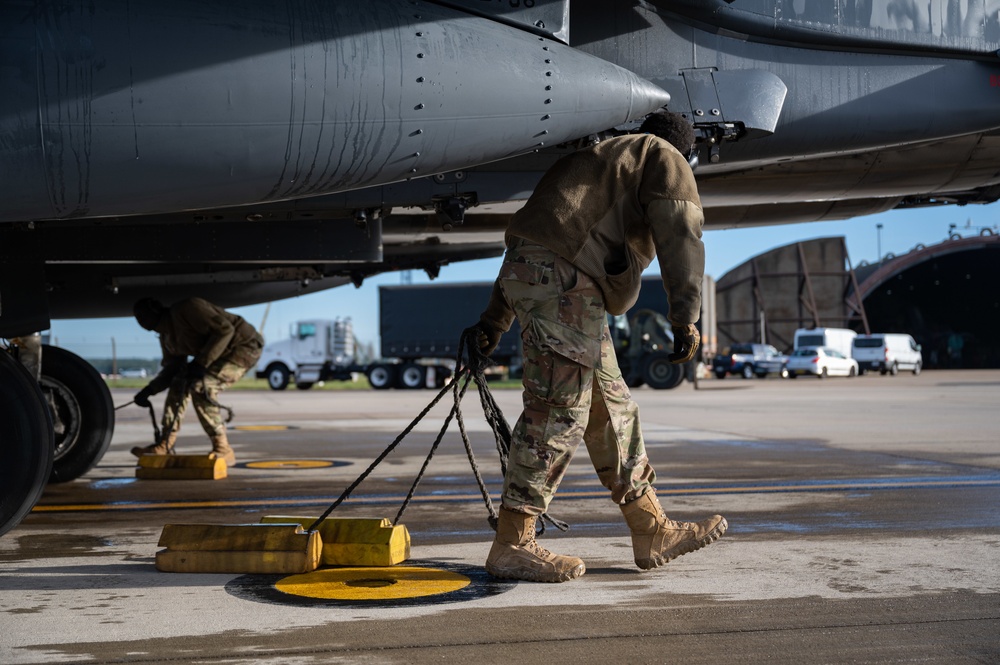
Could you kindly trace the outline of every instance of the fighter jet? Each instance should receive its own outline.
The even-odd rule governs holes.
[[[126,316],[136,298],[201,295],[230,308],[361,281],[383,271],[418,268],[432,275],[451,262],[500,255],[507,216],[524,201],[545,169],[568,150],[637,128],[645,116],[664,107],[687,115],[699,138],[698,177],[709,228],[839,219],[904,207],[992,202],[1000,196],[1000,0],[504,0],[400,0],[263,2],[114,0],[98,3],[7,0],[0,10],[0,338],[19,338],[46,329],[51,318]],[[0,534],[19,522],[34,504],[47,480],[71,480],[94,466],[109,444],[114,420],[109,396],[74,355],[45,347],[36,377],[9,353],[0,353],[1,485]]]

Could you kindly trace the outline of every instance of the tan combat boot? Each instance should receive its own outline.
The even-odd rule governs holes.
[[[535,516],[517,512],[501,507],[495,540],[491,549],[485,566],[488,573],[499,578],[543,582],[562,582],[581,576],[585,571],[584,562],[579,558],[553,554],[540,546],[535,539]]]
[[[145,455],[170,455],[174,454],[174,448],[177,437],[177,431],[172,431],[162,437],[160,442],[143,447],[137,446],[132,448],[130,452],[137,457]]]
[[[227,436],[224,431],[222,433],[212,436],[211,439],[213,448],[209,456],[214,459],[224,459],[228,467],[235,465],[235,454],[228,441]]]
[[[621,506],[624,517],[632,533],[633,548],[635,563],[639,568],[648,569],[659,567],[680,556],[697,550],[719,539],[728,528],[728,523],[722,516],[716,515],[696,523],[668,520],[654,492],[651,488],[643,496]]]

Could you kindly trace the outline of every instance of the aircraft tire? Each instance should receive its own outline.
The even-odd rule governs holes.
[[[109,447],[114,430],[115,418],[114,406],[110,392],[100,374],[82,358],[62,348],[43,345],[40,387],[51,410],[55,436],[54,458],[49,482],[56,483],[67,482],[82,476],[99,462]]]
[[[674,389],[683,382],[684,374],[682,366],[670,362],[666,352],[654,352],[645,356],[642,362],[642,370],[641,374],[646,384],[653,389]]]
[[[0,426],[4,433],[0,440],[0,454],[3,460],[0,472],[0,536],[17,526],[35,505],[41,496],[52,469],[54,442],[52,419],[38,384],[18,361],[6,352],[0,352]]]

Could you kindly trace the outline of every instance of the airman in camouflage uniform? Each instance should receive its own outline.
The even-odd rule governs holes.
[[[523,327],[523,361],[524,411],[514,427],[513,438],[524,445],[512,446],[509,472],[505,481],[503,503],[533,514],[544,513],[579,443],[584,440],[602,483],[611,490],[615,503],[640,496],[656,477],[648,465],[636,407],[618,367],[611,341],[601,291],[593,279],[559,256],[541,246],[518,239],[509,250],[499,276],[501,288]]]
[[[189,395],[201,425],[212,441],[212,456],[226,460],[228,465],[235,464],[235,455],[229,443],[218,400],[219,394],[242,377],[259,359],[263,346],[263,337],[246,321],[201,298],[189,298],[167,308],[157,301],[147,298],[136,302],[134,309],[136,318],[142,327],[159,333],[163,357],[161,370],[134,399],[137,405],[148,406],[150,396],[168,388],[163,415],[161,440],[149,446],[133,448],[131,452],[138,457],[147,454],[163,455],[172,453]]]
[[[496,537],[485,566],[496,577],[551,582],[565,581],[582,575],[586,567],[580,558],[553,554],[537,544],[534,537],[534,520],[545,512],[579,443],[584,441],[599,478],[622,511],[632,533],[634,559],[640,568],[653,568],[717,540],[729,526],[719,514],[695,523],[668,520],[651,487],[656,475],[647,458],[636,405],[624,381],[610,339],[606,314],[623,314],[637,299],[642,272],[657,256],[668,298],[675,343],[674,362],[692,360],[700,338],[694,324],[699,315],[704,258],[701,230],[703,215],[691,167],[676,146],[690,152],[694,142],[690,124],[677,114],[659,114],[646,121],[638,134],[610,139],[562,158],[545,174],[523,209],[513,216],[507,231],[507,251],[488,305],[478,324],[481,348],[489,354],[516,317],[521,324],[524,360],[523,411],[513,431]]]

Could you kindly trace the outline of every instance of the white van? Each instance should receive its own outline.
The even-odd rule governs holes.
[[[807,347],[826,347],[835,349],[848,358],[852,357],[852,343],[857,334],[854,330],[835,328],[814,328],[810,329],[799,329],[794,332],[793,345],[795,350]]]
[[[908,334],[872,334],[857,336],[853,342],[852,356],[858,362],[861,373],[877,370],[883,375],[887,374],[896,375],[900,369],[909,369],[916,375],[920,373],[922,366],[921,346]]]

